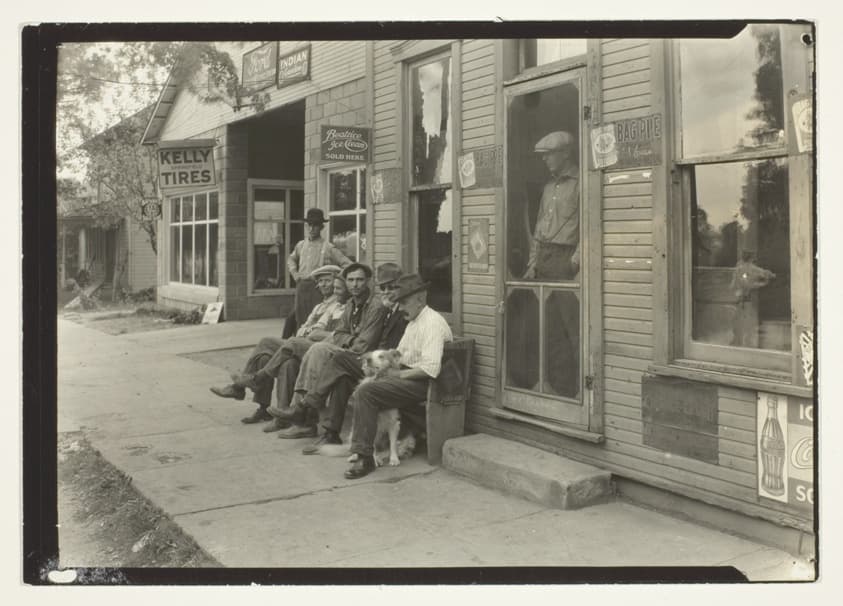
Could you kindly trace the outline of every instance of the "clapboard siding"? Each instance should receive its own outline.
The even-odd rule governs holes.
[[[311,45],[311,76],[309,80],[278,89],[274,87],[264,89],[271,97],[266,106],[267,111],[278,108],[286,104],[365,76],[365,41],[313,41]],[[205,103],[185,88],[181,88],[175,99],[169,115],[160,136],[162,140],[196,137],[199,132],[252,116],[253,110],[247,109],[235,113],[233,108],[223,102]],[[242,68],[242,54],[258,47],[256,43],[214,43],[230,54],[238,74]],[[196,86],[207,86],[207,76],[203,73],[194,76]],[[294,42],[281,42],[280,49],[281,54],[301,44]]]

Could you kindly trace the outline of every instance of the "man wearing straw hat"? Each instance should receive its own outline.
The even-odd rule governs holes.
[[[430,285],[417,274],[409,274],[398,279],[398,288],[391,298],[399,304],[399,310],[408,321],[404,334],[397,348],[401,355],[401,369],[397,375],[362,384],[355,392],[356,401],[353,410],[354,436],[350,447],[352,464],[345,472],[345,478],[354,479],[363,477],[375,469],[373,454],[373,445],[377,424],[378,413],[382,410],[397,408],[417,408],[420,402],[426,400],[428,380],[439,375],[445,342],[453,341],[452,331],[443,317],[427,305],[427,290]]]
[[[322,210],[318,208],[311,208],[306,211],[305,221],[307,225],[307,237],[296,244],[287,261],[287,267],[296,284],[294,304],[294,313],[287,316],[282,337],[292,336],[296,330],[306,319],[312,310],[320,301],[321,297],[315,283],[310,277],[313,270],[326,264],[333,264],[344,268],[353,262],[331,243],[320,236],[326,221]]]

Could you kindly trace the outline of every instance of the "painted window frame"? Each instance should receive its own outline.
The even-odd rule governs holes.
[[[251,178],[247,182],[247,296],[275,296],[283,294],[290,294],[295,292],[295,284],[287,268],[286,260],[296,243],[290,240],[290,228],[293,223],[300,223],[304,226],[304,219],[291,219],[289,215],[290,203],[289,192],[293,190],[301,191],[304,197],[304,181],[299,181]],[[254,208],[255,200],[254,193],[256,189],[277,189],[286,191],[285,216],[283,220],[284,226],[284,240],[287,251],[283,265],[284,279],[284,287],[280,288],[254,289],[255,262],[254,243]]]
[[[802,54],[797,57],[787,51],[799,36],[794,30],[780,24],[782,75],[782,97],[784,101],[784,137],[783,142],[760,146],[750,151],[738,150],[682,157],[682,117],[680,49],[681,39],[667,42],[668,66],[668,109],[673,115],[673,136],[670,142],[670,180],[667,191],[668,214],[666,247],[671,254],[667,265],[668,311],[665,334],[667,341],[663,354],[656,361],[655,370],[708,380],[717,379],[737,386],[770,389],[772,385],[787,386],[805,385],[799,379],[797,324],[796,317],[801,317],[813,329],[813,290],[810,285],[814,270],[811,255],[797,255],[795,242],[802,236],[811,241],[811,233],[805,234],[805,217],[812,217],[812,154],[796,153],[792,133],[792,119],[787,101],[790,82],[800,82],[803,91],[811,90],[812,82]],[[692,340],[692,237],[691,221],[692,189],[691,173],[696,166],[743,162],[783,158],[788,164],[788,205],[790,209],[790,261],[791,349],[783,351],[696,342]],[[807,306],[801,288],[807,288],[809,301]]]
[[[218,289],[220,272],[219,261],[220,217],[220,189],[215,188],[186,192],[167,196],[166,213],[167,262],[166,268],[168,283],[184,287],[214,289]],[[186,225],[193,225],[193,234],[191,239],[195,249],[195,225],[207,225],[206,239],[205,284],[197,284],[193,282],[184,282],[172,276],[172,263],[173,249],[172,228],[176,226],[182,227]],[[185,197],[191,197],[195,207],[195,200],[197,196],[206,195],[206,205],[210,205],[210,196],[215,193],[217,197],[217,219],[209,219],[207,211],[205,220],[198,220],[172,222],[172,207],[174,200],[179,200],[179,204]],[[217,250],[213,253],[217,261],[217,284],[210,284],[210,227],[213,224],[217,225]],[[182,241],[182,230],[179,228],[179,264],[180,273],[183,266],[182,255],[183,250]]]
[[[371,257],[372,253],[370,223],[371,219],[369,209],[371,202],[366,195],[367,193],[368,181],[363,185],[360,178],[361,173],[368,179],[368,166],[364,163],[334,163],[320,165],[319,192],[319,207],[323,209],[328,220],[326,238],[331,242],[333,237],[330,220],[332,217],[355,216],[358,236],[357,251],[357,260],[361,250],[366,251],[366,263],[371,265]],[[332,211],[330,207],[331,203],[330,196],[330,178],[331,174],[351,170],[358,172],[355,209],[348,210]],[[361,240],[360,235],[361,226],[365,228],[365,240]],[[361,206],[361,201],[365,201],[365,206]]]

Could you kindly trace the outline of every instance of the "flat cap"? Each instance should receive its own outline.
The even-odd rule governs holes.
[[[311,278],[316,279],[320,276],[325,275],[331,275],[336,276],[341,272],[341,268],[336,265],[327,264],[329,265],[324,265],[312,271],[310,275]]]
[[[544,153],[556,151],[564,149],[573,144],[574,142],[573,136],[569,133],[565,131],[555,131],[546,135],[537,142],[533,151],[540,153]]]

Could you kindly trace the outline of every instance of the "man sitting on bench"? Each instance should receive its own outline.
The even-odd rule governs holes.
[[[399,304],[399,308],[409,322],[397,349],[401,352],[402,370],[395,376],[389,376],[361,385],[355,392],[356,401],[353,407],[353,421],[354,433],[351,445],[352,463],[344,474],[347,479],[362,478],[375,469],[373,454],[373,443],[377,426],[378,413],[382,410],[397,408],[416,408],[426,399],[429,379],[438,377],[441,367],[441,361],[445,343],[453,340],[451,329],[443,317],[427,305],[427,290],[430,284],[425,282],[417,273],[399,277],[397,290],[391,298]]]

